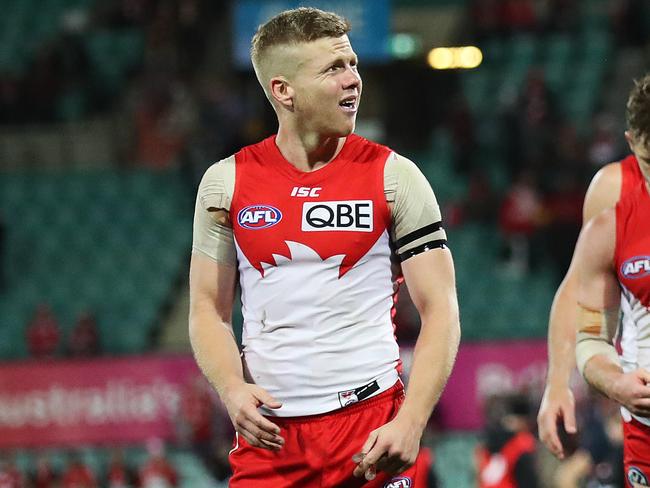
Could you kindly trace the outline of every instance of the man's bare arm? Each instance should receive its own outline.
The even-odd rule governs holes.
[[[650,415],[650,387],[646,385],[650,378],[650,373],[642,369],[625,374],[621,367],[613,343],[616,327],[616,319],[620,302],[620,290],[614,266],[614,256],[616,241],[616,216],[615,209],[609,209],[591,221],[581,233],[576,250],[576,260],[579,272],[578,291],[579,312],[578,317],[578,337],[576,348],[579,368],[588,383],[608,397],[620,403],[634,413],[641,415]]]
[[[222,255],[223,260],[219,261],[199,250],[194,249],[190,269],[190,304],[189,327],[190,338],[196,361],[206,377],[215,388],[226,407],[236,431],[252,446],[276,450],[281,448],[283,440],[279,435],[280,429],[257,411],[257,407],[264,404],[271,408],[278,408],[282,405],[274,399],[262,388],[245,382],[239,351],[231,325],[232,308],[234,303],[237,274],[236,267],[226,260],[229,253],[216,252],[216,256]],[[207,217],[195,218],[195,233],[197,225],[228,224],[227,212],[220,210],[211,212]],[[197,212],[208,212],[197,205]]]
[[[420,314],[422,325],[416,345],[409,380],[408,390],[403,404],[394,420],[372,432],[360,452],[367,455],[355,469],[354,474],[360,476],[365,473],[367,478],[371,479],[367,473],[375,468],[392,473],[399,473],[413,464],[418,453],[420,438],[433,409],[441,394],[454,364],[460,338],[460,328],[453,262],[449,249],[435,249],[416,255],[402,263],[403,274],[413,301]]]
[[[563,447],[558,435],[557,426],[558,420],[562,420],[566,431],[570,433],[576,433],[575,407],[573,395],[569,386],[570,377],[575,365],[575,325],[577,318],[577,298],[578,278],[575,264],[573,260],[566,275],[555,294],[550,313],[548,331],[548,356],[549,363],[546,387],[537,420],[540,438],[551,452],[560,458],[564,457]],[[586,223],[605,209],[614,206],[620,195],[621,181],[621,163],[612,163],[599,170],[592,180],[586,195],[583,208],[583,222]]]

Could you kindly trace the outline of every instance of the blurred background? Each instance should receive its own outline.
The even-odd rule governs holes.
[[[418,163],[439,198],[456,266],[463,336],[456,369],[423,439],[430,455],[431,487],[475,487],[481,451],[504,426],[532,432],[546,373],[546,327],[551,298],[568,265],[581,222],[582,199],[589,180],[601,166],[626,155],[624,107],[633,79],[644,74],[649,61],[650,2],[639,0],[379,0],[298,2],[289,0],[0,0],[0,486],[226,487],[232,428],[223,408],[194,365],[187,336],[188,274],[195,192],[202,173],[213,163],[275,132],[275,117],[253,74],[247,52],[255,27],[283,9],[306,5],[337,11],[352,22],[351,42],[359,55],[364,91],[356,132],[388,145]],[[580,379],[574,378],[581,434],[569,440],[576,454],[560,465],[539,445],[533,454],[539,486],[621,486],[620,431],[616,408],[588,392]],[[396,329],[407,369],[419,325],[407,292],[401,295]],[[241,328],[241,314],[236,312],[235,327]]]

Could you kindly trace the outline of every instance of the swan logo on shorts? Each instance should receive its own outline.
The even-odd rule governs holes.
[[[644,473],[637,467],[631,466],[627,472],[627,478],[630,483],[635,487],[640,486],[648,486],[648,480]]]
[[[383,488],[411,488],[412,484],[411,478],[402,476],[399,477],[391,478],[391,480],[385,484]]]
[[[636,279],[641,278],[650,274],[650,256],[635,256],[625,261],[621,266],[621,272],[625,278],[632,279]]]
[[[240,226],[247,229],[258,230],[268,228],[275,225],[280,222],[282,218],[282,214],[279,209],[268,205],[260,204],[248,206],[240,210],[237,215],[237,220]]]

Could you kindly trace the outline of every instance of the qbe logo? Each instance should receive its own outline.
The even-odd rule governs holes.
[[[621,272],[625,278],[632,279],[636,279],[641,278],[650,274],[650,256],[635,256],[625,261],[621,266]]]
[[[237,220],[240,226],[247,229],[256,230],[268,228],[280,222],[282,218],[282,213],[276,208],[271,206],[260,204],[248,206],[240,210],[237,215]]]
[[[393,478],[388,482],[384,485],[384,488],[410,488],[412,485],[411,478],[402,476]]]
[[[373,232],[373,204],[372,200],[350,200],[346,201],[312,202],[305,202],[303,205],[301,230],[307,232],[330,231],[346,231],[369,232]]]

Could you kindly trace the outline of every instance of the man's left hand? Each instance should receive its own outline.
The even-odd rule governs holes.
[[[357,464],[353,473],[356,478],[364,476],[368,480],[374,479],[377,471],[383,471],[392,474],[399,474],[414,465],[419,451],[422,429],[413,422],[405,418],[401,418],[399,414],[393,420],[370,433],[360,453],[355,454],[352,459]]]

